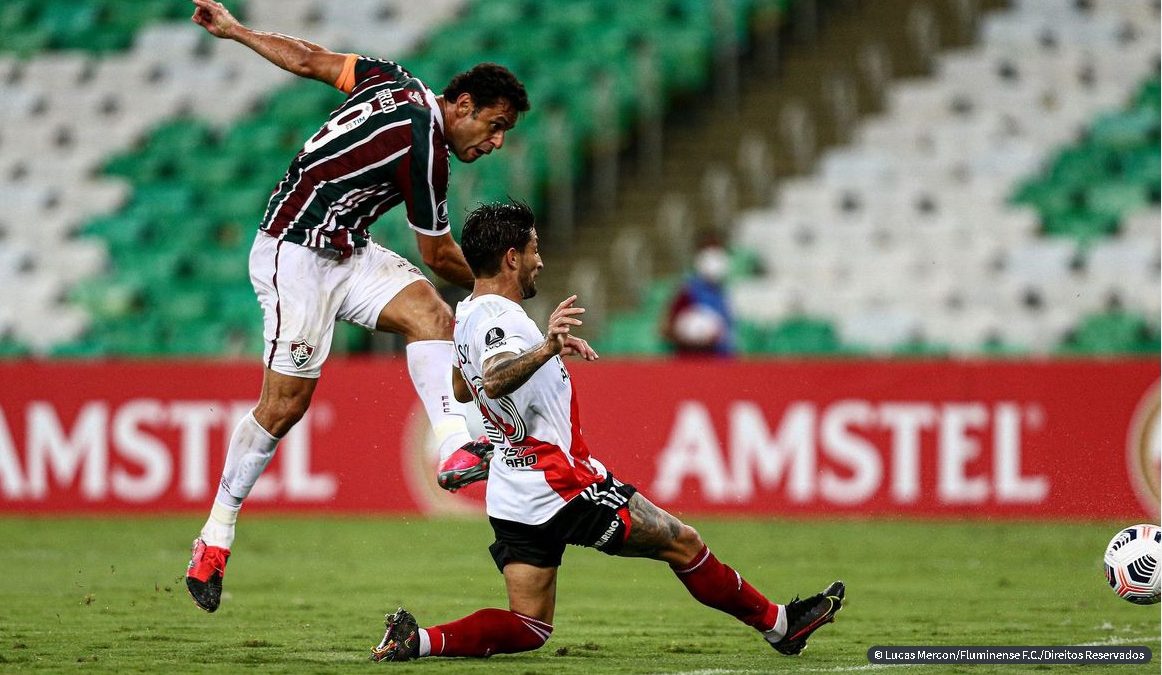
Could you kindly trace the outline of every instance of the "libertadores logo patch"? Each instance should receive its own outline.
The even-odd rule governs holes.
[[[315,351],[315,347],[304,340],[300,340],[290,343],[290,355],[292,361],[298,369],[302,369],[308,362]]]
[[[486,347],[491,347],[498,344],[504,340],[506,336],[505,332],[500,327],[493,327],[487,331],[485,338]]]
[[[1159,422],[1160,408],[1160,399],[1159,384],[1155,383],[1143,397],[1139,403],[1130,428],[1127,445],[1127,466],[1131,480],[1140,501],[1149,513],[1157,515],[1162,491],[1162,439]]]

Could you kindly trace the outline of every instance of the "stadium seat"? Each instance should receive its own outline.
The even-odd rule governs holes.
[[[1095,246],[1115,235],[1140,238],[1157,223],[1132,214],[1157,205],[1158,143],[1157,27],[1124,5],[1104,5],[1099,18],[1065,1],[1049,12],[1035,1],[1010,11],[991,12],[981,23],[981,45],[939,57],[938,77],[894,82],[888,94],[887,112],[860,126],[853,145],[829,149],[811,177],[784,180],[775,209],[745,215],[736,227],[738,242],[757,249],[774,278],[741,283],[732,293],[742,322],[768,326],[805,308],[814,315],[833,316],[844,344],[867,332],[866,344],[891,332],[893,311],[919,311],[928,340],[901,335],[900,353],[926,353],[946,347],[958,353],[972,352],[972,344],[1000,353],[1052,350],[1081,315],[1104,306],[1105,294],[1087,288],[1077,246]],[[790,277],[808,281],[809,289],[798,303],[783,302]],[[873,272],[829,254],[831,246],[858,253]],[[875,267],[911,273],[875,285]],[[1128,21],[1137,21],[1138,38],[1127,38],[1119,29]],[[1052,51],[1039,40],[1051,33],[1059,43]],[[1126,283],[1121,300],[1139,306]],[[911,259],[897,251],[898,245],[919,254]],[[957,317],[965,321],[965,331],[957,331]]]
[[[1157,353],[1159,349],[1159,338],[1157,329],[1152,327],[1138,315],[1118,312],[1088,316],[1061,346],[1062,351],[1068,353],[1105,354],[1115,354],[1131,352]]]

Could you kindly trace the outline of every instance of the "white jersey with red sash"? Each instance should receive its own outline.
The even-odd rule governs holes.
[[[483,417],[490,439],[497,447],[491,464],[486,501],[488,516],[533,525],[543,523],[584,489],[604,479],[607,469],[590,454],[581,433],[577,398],[570,377],[560,356],[548,360],[518,390],[494,400],[484,395],[482,365],[497,354],[518,354],[541,344],[545,337],[519,304],[498,295],[485,295],[458,303],[454,333],[458,365],[469,384]]]

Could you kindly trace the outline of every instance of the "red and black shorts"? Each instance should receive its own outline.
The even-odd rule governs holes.
[[[560,567],[566,544],[593,548],[610,555],[617,555],[629,534],[632,525],[628,507],[629,498],[638,491],[635,487],[617,480],[610,472],[604,481],[591,485],[570,501],[546,522],[538,525],[531,525],[490,517],[496,540],[488,549],[501,572],[509,562],[518,562],[540,567]]]

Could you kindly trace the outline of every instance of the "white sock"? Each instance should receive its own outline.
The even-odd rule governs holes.
[[[420,628],[418,632],[419,639],[418,656],[421,657],[431,656],[431,641],[427,629]]]
[[[222,504],[215,500],[208,519],[202,529],[200,535],[207,545],[231,549],[235,536],[235,525],[240,507],[233,507]]]
[[[763,632],[764,637],[771,643],[779,641],[786,635],[787,627],[786,609],[785,605],[778,605],[779,610],[775,625],[772,629]]]
[[[202,538],[210,545],[228,548],[232,545],[238,512],[257,480],[274,455],[279,439],[270,434],[256,421],[251,410],[238,422],[230,439],[227,455],[219,486],[210,515],[202,531]]]
[[[455,363],[453,342],[440,340],[427,340],[409,343],[406,348],[409,373],[414,386],[429,418],[437,442],[441,462],[445,460],[458,448],[472,440],[465,419],[455,406],[451,378]]]

